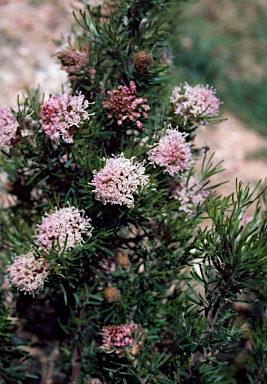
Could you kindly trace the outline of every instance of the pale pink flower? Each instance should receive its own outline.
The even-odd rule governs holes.
[[[145,336],[144,331],[141,326],[132,322],[128,324],[103,326],[101,334],[103,338],[101,347],[106,353],[110,353],[114,352],[119,355],[131,354],[134,356],[138,354],[141,347],[142,347]]]
[[[0,148],[4,150],[5,152],[9,153],[12,146],[16,137],[17,132],[20,126],[15,116],[12,114],[11,107],[7,106],[8,107],[2,108],[0,110]]]
[[[97,270],[98,271],[103,274],[108,274],[111,272],[115,272],[116,270],[116,264],[113,258],[109,258],[102,256],[100,256],[100,257]]]
[[[91,378],[90,380],[89,378],[88,384],[103,384],[99,379],[95,378]]]
[[[189,84],[185,83],[179,86],[175,87],[172,92],[172,96],[170,97],[170,101],[174,106],[174,112],[179,118],[183,119],[185,125],[189,121],[196,120],[204,123],[203,117],[208,118],[218,116],[219,112],[219,106],[221,103],[219,99],[215,95],[217,91],[213,88],[208,86],[199,85],[199,84],[193,87],[188,85]]]
[[[192,161],[192,156],[190,148],[190,144],[185,141],[186,134],[180,132],[176,129],[168,128],[165,135],[160,139],[157,146],[153,148],[148,151],[148,158],[149,162],[153,164],[153,163],[166,168],[163,172],[167,172],[171,176],[177,175],[178,173],[187,169],[191,165]]]
[[[136,194],[148,184],[149,180],[149,176],[144,175],[145,171],[145,168],[142,163],[137,162],[133,162],[134,158],[126,159],[123,154],[119,155],[119,156],[107,159],[102,159],[106,161],[106,163],[104,167],[99,172],[95,171],[93,180],[90,184],[94,186],[95,188],[93,192],[95,192],[96,199],[100,201],[104,204],[108,203],[114,204],[125,205],[129,208],[134,208],[134,198],[133,194]]]
[[[13,263],[8,269],[11,284],[18,288],[19,290],[27,292],[33,294],[38,288],[42,286],[49,275],[50,271],[49,270],[50,266],[46,259],[42,257],[37,259],[32,252],[27,253],[29,254],[21,255],[16,257]]]
[[[77,130],[81,123],[89,118],[89,114],[86,110],[89,104],[84,95],[80,94],[75,96],[71,96],[67,92],[59,96],[55,96],[51,98],[41,106],[40,117],[41,117],[40,122],[42,126],[42,131],[59,145],[60,139],[67,143],[73,143],[73,133]]]
[[[176,183],[174,188],[172,191],[172,197],[176,200],[180,200],[181,204],[179,209],[188,213],[192,213],[194,208],[199,204],[203,203],[210,194],[209,190],[203,188],[203,183],[199,182],[198,178],[194,176],[191,176],[187,179],[182,179],[180,182]]]
[[[88,70],[88,74],[93,77],[95,75],[96,71],[94,68],[92,68]]]
[[[84,234],[90,238],[91,236],[92,226],[90,223],[91,219],[84,217],[84,211],[79,211],[77,208],[73,207],[65,207],[50,214],[46,214],[42,219],[42,223],[39,225],[38,230],[37,241],[41,248],[45,250],[50,251],[54,245],[55,250],[59,251],[59,253],[66,252],[73,248],[77,245],[81,245],[84,241],[82,235]]]
[[[19,106],[15,106],[12,108],[8,105],[7,107],[0,109],[0,146],[5,152],[9,153],[12,147],[18,142],[20,138],[29,136],[33,134],[33,130],[34,126],[37,122],[33,120],[31,116],[32,112],[29,107]],[[21,125],[13,114],[12,109],[13,109],[15,113],[21,113],[22,117]]]
[[[243,216],[241,220],[241,223],[240,223],[243,227],[247,225],[247,224],[252,222],[254,218],[253,216]]]
[[[235,242],[238,242],[240,239],[244,230],[248,234],[255,228],[255,224],[257,227],[258,222],[256,221],[255,223],[254,218],[254,216],[243,216],[243,211],[239,216],[241,230],[239,234],[237,236]],[[247,236],[246,241],[249,241],[250,237],[251,239],[252,234],[251,234]]]
[[[130,83],[130,89],[126,86],[118,86],[118,90],[111,90],[107,92],[109,99],[103,103],[104,107],[110,111],[108,117],[116,119],[118,125],[121,125],[124,120],[128,119],[136,124],[138,128],[142,128],[142,123],[138,120],[142,116],[146,118],[149,114],[145,113],[151,109],[147,104],[147,99],[139,98],[136,97],[136,86],[133,80]]]

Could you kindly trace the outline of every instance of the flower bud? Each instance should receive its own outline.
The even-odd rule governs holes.
[[[129,266],[130,265],[130,261],[128,255],[121,253],[123,252],[118,252],[118,254],[116,258],[116,262],[121,266],[124,267],[124,268]]]
[[[104,291],[104,298],[110,303],[116,302],[120,301],[121,297],[121,295],[120,290],[115,287],[107,287]]]
[[[138,51],[133,57],[133,61],[135,70],[138,72],[145,72],[152,68],[153,62],[153,58],[151,54],[147,51]]]
[[[133,348],[131,351],[131,354],[135,356],[136,355],[140,352],[139,351],[137,348]]]

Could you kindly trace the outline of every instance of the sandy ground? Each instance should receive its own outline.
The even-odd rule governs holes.
[[[210,147],[210,152],[214,154],[214,164],[223,161],[222,165],[224,172],[214,176],[212,179],[214,183],[227,181],[229,182],[219,187],[218,191],[223,194],[229,194],[235,191],[236,178],[245,185],[250,184],[252,188],[257,184],[259,180],[267,181],[267,165],[266,161],[253,159],[249,158],[250,155],[262,149],[267,147],[267,138],[260,136],[257,132],[250,130],[239,120],[231,114],[225,113],[223,117],[227,119],[217,125],[211,125],[199,130],[196,140],[196,146],[200,148],[206,146]]]
[[[61,91],[61,84],[66,84],[66,74],[60,68],[53,56],[58,49],[53,40],[67,37],[73,18],[72,13],[72,5],[79,5],[77,0],[0,0],[0,50],[1,54],[0,67],[0,81],[1,85],[0,100],[0,107],[16,104],[17,94],[23,94],[27,88],[40,87],[42,92],[54,94]],[[267,179],[267,163],[262,160],[246,159],[249,154],[267,146],[267,139],[248,129],[234,116],[226,113],[222,116],[228,120],[216,125],[212,125],[200,130],[196,141],[197,147],[209,146],[211,154],[215,151],[214,162],[224,161],[223,165],[225,172],[214,179],[215,183],[228,180],[230,181],[219,188],[219,192],[226,194],[233,192],[235,187],[235,179],[237,178],[247,184],[255,185],[259,179]]]

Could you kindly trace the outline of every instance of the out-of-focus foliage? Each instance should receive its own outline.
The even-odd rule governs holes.
[[[202,79],[211,84],[216,84],[220,98],[224,101],[225,108],[244,120],[248,127],[267,135],[267,126],[265,116],[267,105],[265,91],[267,84],[266,67],[267,45],[267,28],[266,24],[267,12],[266,2],[259,0],[252,1],[246,0],[239,1],[225,0],[186,1],[182,6],[182,11],[174,6],[174,26],[181,34],[173,33],[171,37],[171,41],[174,48],[173,55],[176,68],[173,78],[177,81],[182,81],[186,78],[188,82],[198,82]],[[175,23],[175,18],[179,14],[183,23]]]

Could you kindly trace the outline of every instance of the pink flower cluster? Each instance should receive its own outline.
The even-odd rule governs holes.
[[[82,234],[86,234],[89,238],[91,235],[92,227],[90,223],[91,219],[83,217],[84,211],[79,211],[77,208],[73,207],[66,207],[56,211],[43,217],[38,229],[37,241],[41,248],[46,251],[50,251],[54,245],[55,250],[59,251],[59,253],[66,252],[73,248],[77,245],[81,245],[83,241]]]
[[[192,161],[192,157],[190,148],[190,144],[185,141],[186,134],[180,132],[176,129],[168,128],[165,135],[160,139],[157,146],[153,148],[148,151],[148,158],[149,162],[153,164],[153,163],[166,168],[163,172],[168,172],[170,176],[177,175],[180,171],[184,171],[191,165]]]
[[[119,355],[124,355],[129,353],[133,355],[138,355],[140,347],[142,347],[145,334],[141,326],[132,322],[128,324],[119,325],[117,326],[115,325],[103,326],[101,334],[103,338],[101,347],[106,353],[110,353],[114,352]]]
[[[86,110],[89,104],[84,95],[80,94],[75,96],[71,96],[67,92],[59,96],[55,96],[51,98],[41,106],[40,117],[41,117],[40,122],[42,126],[42,131],[59,145],[60,139],[67,143],[73,143],[73,134],[78,128],[83,121],[89,118],[89,114]]]
[[[186,82],[185,84],[175,87],[172,92],[172,96],[170,97],[170,101],[174,106],[174,113],[180,118],[184,120],[184,125],[188,120],[190,121],[198,119],[202,122],[204,117],[211,117],[218,116],[219,110],[220,100],[215,96],[216,90],[209,86],[197,85],[195,87],[189,86]]]
[[[199,204],[203,203],[210,194],[210,190],[203,189],[203,183],[200,183],[197,177],[191,176],[187,179],[182,179],[181,182],[177,183],[174,188],[172,192],[172,197],[177,200],[181,200],[181,205],[179,209],[188,213],[192,213],[194,208]]]
[[[11,283],[19,289],[26,292],[33,294],[37,289],[43,285],[50,273],[49,269],[50,265],[44,258],[38,258],[37,260],[32,251],[27,254],[21,255],[16,257],[13,263],[8,269],[9,274]]]
[[[8,107],[2,108],[0,110],[0,148],[4,150],[5,152],[9,153],[19,128],[19,124],[17,120],[13,114],[12,115],[11,107],[7,106]]]
[[[136,96],[136,86],[133,80],[130,83],[130,89],[126,86],[118,86],[117,90],[108,91],[109,99],[103,103],[104,107],[110,111],[108,117],[117,119],[117,124],[121,125],[124,120],[128,119],[131,121],[135,122],[138,128],[142,128],[142,123],[138,120],[142,114],[145,118],[149,116],[146,112],[150,110],[150,107],[146,104],[148,99],[138,98]]]
[[[90,184],[94,186],[95,188],[93,192],[95,192],[96,199],[100,201],[104,204],[108,203],[114,204],[125,205],[129,208],[134,208],[134,198],[133,194],[136,193],[143,188],[149,183],[149,176],[144,175],[145,171],[145,167],[139,162],[133,162],[134,158],[126,159],[123,154],[119,155],[119,156],[107,159],[104,167],[99,172],[95,171],[93,180]]]

